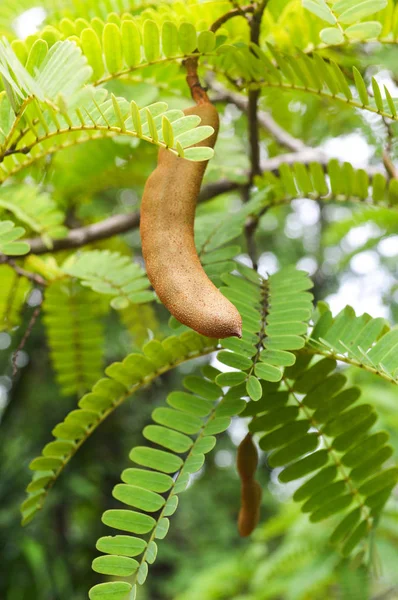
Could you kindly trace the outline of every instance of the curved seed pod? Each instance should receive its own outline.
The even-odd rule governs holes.
[[[237,469],[242,482],[252,480],[256,472],[258,461],[258,452],[252,438],[252,436],[249,432],[239,445],[237,453]]]
[[[149,278],[160,300],[179,321],[203,335],[214,338],[223,338],[233,336],[241,337],[241,318],[237,310],[219,291],[208,278],[202,267],[196,252],[194,241],[194,220],[197,199],[207,162],[193,162],[176,156],[162,148],[159,153],[158,165],[147,181],[142,199],[140,228],[143,254]],[[214,147],[219,127],[218,111],[209,102],[189,108],[183,112],[187,115],[197,115],[201,117],[203,125],[211,125],[215,131],[208,139],[197,144]]]
[[[238,519],[238,530],[241,537],[246,537],[250,535],[259,522],[262,491],[260,484],[254,480],[242,482],[241,499],[241,506]]]

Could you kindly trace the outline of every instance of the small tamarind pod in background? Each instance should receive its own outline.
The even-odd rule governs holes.
[[[258,454],[257,449],[253,441],[252,435],[249,432],[239,445],[237,453],[237,469],[242,482],[252,480],[255,475],[258,463]]]
[[[238,530],[241,537],[246,537],[250,535],[257,525],[259,521],[262,492],[261,486],[255,479],[247,481],[242,481],[241,496],[241,506],[238,519]]]
[[[241,536],[245,537],[250,535],[258,523],[260,514],[260,509],[262,493],[261,487],[258,482],[254,479],[258,463],[258,453],[251,434],[249,432],[239,445],[237,453],[237,468],[241,481],[241,506],[238,518],[238,530]]]
[[[197,254],[194,242],[194,221],[196,204],[207,162],[193,162],[179,157],[164,149],[160,149],[157,167],[148,179],[142,199],[140,228],[143,254],[149,279],[161,301],[176,319],[203,335],[214,338],[223,338],[233,336],[241,337],[241,317],[236,308],[227,300],[210,280],[203,269]],[[219,129],[219,119],[217,111],[211,103],[204,103],[184,110],[185,115],[200,115],[202,125],[211,125],[215,132],[208,138],[196,145],[214,147]]]

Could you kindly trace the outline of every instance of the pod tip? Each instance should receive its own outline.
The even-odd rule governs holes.
[[[242,337],[242,326],[240,323],[235,329],[233,336],[238,338],[241,339]]]

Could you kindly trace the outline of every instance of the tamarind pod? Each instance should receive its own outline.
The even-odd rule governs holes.
[[[241,537],[246,537],[250,535],[257,525],[259,521],[262,492],[260,484],[256,480],[242,481],[241,498],[241,506],[238,519],[238,530]]]
[[[237,453],[237,469],[242,482],[253,480],[258,464],[258,454],[257,449],[253,441],[252,435],[249,432],[239,445]]]
[[[214,338],[223,338],[233,336],[241,337],[241,318],[239,312],[221,293],[208,278],[198,258],[194,242],[194,221],[197,198],[208,161],[193,162],[176,156],[164,149],[160,149],[157,167],[147,180],[142,199],[140,228],[143,254],[149,279],[161,301],[176,319],[203,335]],[[196,145],[214,147],[219,127],[218,113],[212,104],[205,103],[184,110],[185,115],[197,115],[201,117],[203,125],[211,125],[215,132],[208,138]]]

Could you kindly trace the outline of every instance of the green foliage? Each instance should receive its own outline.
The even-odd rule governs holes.
[[[59,585],[85,564],[84,588],[92,600],[131,600],[136,597],[176,597],[156,576],[147,582],[148,569],[157,559],[159,539],[165,569],[176,564],[176,547],[183,548],[196,532],[168,529],[181,493],[204,509],[216,506],[217,534],[206,546],[206,560],[187,569],[178,597],[239,600],[351,597],[358,591],[377,597],[369,572],[380,539],[383,557],[396,556],[392,547],[398,532],[391,498],[398,474],[393,458],[398,447],[395,411],[398,376],[398,331],[392,324],[397,314],[396,256],[387,248],[380,270],[385,276],[385,318],[357,313],[348,305],[336,315],[322,299],[336,292],[351,258],[366,249],[382,254],[377,245],[396,233],[398,196],[396,132],[397,111],[395,54],[398,37],[398,5],[391,0],[276,0],[250,5],[226,1],[154,2],[118,0],[44,0],[45,19],[34,34],[16,40],[15,18],[38,3],[4,1],[0,13],[0,103],[0,349],[6,349],[0,385],[0,417],[19,433],[5,460],[4,497],[18,469],[45,440],[44,433],[35,436],[38,420],[54,437],[29,465],[33,474],[21,512],[24,525],[34,519],[63,470],[97,428],[106,438],[106,447],[81,467],[55,488],[53,497],[77,499],[87,512],[71,509],[72,522],[57,511],[45,513],[50,533],[61,536],[45,550],[56,557],[62,548],[70,561],[44,573],[43,551],[33,539],[20,545],[10,529],[11,561],[17,574],[10,592],[0,583],[1,597],[76,597],[75,585]],[[194,224],[196,250],[207,276],[242,315],[243,337],[212,340],[195,333],[166,314],[146,276],[138,235],[139,200],[159,147],[190,161],[209,161],[214,151],[201,144],[214,132],[196,116],[183,114],[190,94],[205,99],[199,80],[219,109],[222,128],[204,183]],[[258,474],[263,490],[263,518],[244,557],[233,532],[223,537],[222,518],[230,526],[238,511],[235,473],[226,468],[238,433],[247,425],[261,449]],[[369,164],[357,169],[357,160],[329,159],[328,140],[354,132],[369,149]],[[74,554],[85,526],[97,540],[93,571],[106,577],[101,584],[87,573],[87,555]],[[202,568],[206,569],[227,549],[226,562],[193,591],[187,581]],[[348,239],[354,227],[372,222],[377,232],[353,248]],[[312,199],[323,209],[316,222],[294,210]],[[103,512],[102,523],[113,530],[110,535],[93,526]],[[124,402],[138,392],[146,400],[131,406]],[[55,379],[65,404],[55,402]],[[109,418],[121,404],[120,421]],[[131,467],[124,464],[128,445],[130,450]],[[72,410],[69,397],[81,398]],[[296,504],[279,500],[292,495]],[[206,500],[200,486],[208,484]],[[32,393],[31,405],[22,401]],[[1,524],[9,519],[0,511]]]
[[[316,321],[309,340],[309,347],[315,351],[370,371],[394,383],[398,383],[398,328],[391,329],[385,319],[379,318],[373,319],[365,312],[361,317],[357,317],[352,307],[348,306],[334,318],[329,310],[322,309]]]
[[[295,57],[283,52],[269,44],[266,52],[257,46],[250,47],[235,47],[218,59],[216,68],[226,72],[229,77],[239,81],[238,88],[267,88],[291,91],[305,92],[323,97],[384,116],[394,120],[398,120],[395,104],[388,90],[384,88],[385,99],[382,98],[382,92],[376,80],[372,79],[373,96],[364,95],[364,82],[358,70],[352,72],[355,86],[350,86],[347,77],[340,66],[334,60],[326,60],[319,54],[314,53],[313,58],[300,51]],[[354,95],[352,89],[354,87]]]
[[[173,21],[165,21],[160,28],[155,21],[149,20],[133,19],[128,15],[124,15],[119,24],[108,22],[104,24],[93,23],[80,32],[71,30],[68,35],[79,35],[81,46],[93,71],[92,79],[97,85],[115,77],[120,77],[153,64],[184,58],[199,53],[204,55],[213,53],[217,44],[216,36],[211,32],[197,32],[192,24],[183,22],[179,28]]]
[[[130,458],[137,467],[125,469],[121,476],[123,483],[115,485],[112,495],[127,506],[141,511],[119,509],[106,511],[102,517],[103,522],[114,529],[137,534],[150,534],[148,540],[135,537],[128,537],[119,535],[100,538],[97,543],[97,550],[108,553],[93,560],[93,569],[99,573],[114,576],[132,576],[123,591],[135,594],[135,585],[144,585],[148,572],[148,566],[156,560],[158,540],[164,539],[169,529],[169,516],[173,515],[178,505],[178,495],[184,491],[189,484],[190,476],[201,469],[207,453],[212,450],[216,442],[215,436],[228,428],[232,417],[243,410],[245,403],[233,389],[225,395],[217,385],[207,379],[189,377],[183,382],[187,391],[195,391],[194,395],[184,392],[172,392],[167,399],[167,404],[173,408],[157,408],[151,416],[155,424],[146,426],[142,435],[156,447],[138,446],[131,451]],[[90,598],[106,599],[116,583],[102,583],[92,588],[89,594]],[[139,555],[138,559],[126,558]]]
[[[42,55],[38,53],[40,64],[31,66],[32,75],[19,61],[12,49],[4,42],[0,48],[0,60],[5,91],[0,96],[1,170],[0,177],[2,181],[33,162],[62,147],[87,141],[88,137],[125,135],[139,138],[159,146],[167,147],[179,155],[191,160],[202,160],[210,158],[214,152],[209,147],[189,148],[192,144],[207,138],[212,130],[206,126],[197,127],[201,119],[184,116],[181,110],[167,111],[167,104],[161,102],[139,110],[134,100],[130,103],[124,98],[109,97],[105,89],[95,90],[89,86],[84,87],[92,71],[81,51],[74,43],[66,40],[55,44],[42,61]]]
[[[388,4],[387,0],[381,0],[371,3],[365,1],[359,2],[353,4],[350,0],[342,0],[335,2],[326,2],[323,0],[303,0],[303,6],[325,22],[333,26],[323,29],[320,33],[321,40],[327,44],[337,44],[343,42],[345,37],[350,41],[355,40],[369,39],[378,37],[382,29],[381,23],[377,21],[368,21],[362,22],[364,18],[368,17],[379,11],[384,9]]]
[[[295,492],[294,499],[303,503],[302,511],[310,514],[310,521],[317,522],[342,512],[344,518],[336,525],[331,537],[333,543],[340,544],[343,555],[349,555],[365,536],[369,535],[398,478],[398,470],[394,468],[380,470],[382,465],[392,456],[393,449],[386,444],[389,436],[386,432],[368,433],[378,417],[370,404],[357,404],[360,394],[359,388],[345,387],[347,379],[341,372],[335,372],[336,361],[327,357],[313,364],[309,355],[302,354],[294,366],[286,369],[282,386],[269,384],[263,388],[263,399],[258,402],[250,402],[241,416],[253,416],[249,428],[252,433],[266,432],[259,440],[260,449],[271,453],[267,461],[271,467],[284,467],[278,476],[281,482],[286,483],[311,475]]]
[[[301,349],[306,344],[302,336],[308,331],[305,321],[309,320],[312,310],[312,295],[306,291],[313,285],[305,273],[291,269],[283,270],[266,280],[261,280],[256,273],[238,263],[237,267],[244,277],[238,277],[231,275],[223,275],[222,280],[229,286],[220,288],[224,295],[236,306],[242,317],[243,335],[241,340],[227,339],[222,341],[222,346],[228,350],[219,353],[218,359],[227,366],[235,368],[236,371],[224,373],[218,376],[217,381],[222,385],[235,385],[246,382],[247,393],[256,400],[262,397],[259,385],[254,383],[253,377],[261,380],[274,382],[281,380],[285,366],[294,364],[295,356],[289,351]]]
[[[0,221],[0,252],[6,255],[13,256],[26,254],[30,250],[29,244],[23,241],[19,241],[21,237],[25,234],[25,229],[22,227],[16,227],[12,221]]]
[[[63,270],[68,274],[79,279],[83,286],[89,287],[95,292],[107,295],[112,297],[111,306],[116,309],[126,309],[130,303],[137,304],[153,301],[153,293],[147,290],[149,282],[140,266],[131,262],[128,257],[106,251],[87,252],[72,256],[63,266]]]
[[[273,196],[270,200],[267,192],[267,204],[276,205],[289,201],[294,198],[307,197],[325,202],[334,201],[345,201],[362,202],[366,201],[373,204],[395,208],[398,202],[398,181],[394,178],[388,178],[381,173],[375,173],[371,179],[365,169],[354,169],[349,162],[340,163],[335,159],[331,159],[326,167],[313,161],[308,165],[297,163],[293,165],[284,164],[280,165],[278,176],[271,173],[264,174],[263,179],[266,184],[272,186]]]
[[[127,329],[132,339],[134,346],[140,348],[154,336],[158,339],[161,335],[159,325],[154,308],[151,304],[147,303],[148,304],[131,304],[125,309],[119,311],[121,320]]]
[[[44,312],[43,320],[46,327],[51,357],[57,380],[63,395],[81,394],[90,387],[100,376],[102,370],[103,338],[103,327],[99,319],[103,312],[101,305],[92,293],[75,284],[61,281],[57,281],[47,287],[43,306]]]
[[[36,474],[27,489],[29,496],[22,506],[23,522],[27,523],[32,519],[37,511],[41,509],[48,491],[75,453],[92,433],[113,411],[136,391],[164,373],[191,358],[207,354],[215,348],[217,342],[189,331],[178,337],[172,336],[161,342],[153,340],[144,345],[143,354],[130,354],[121,362],[112,363],[106,370],[107,378],[99,379],[90,393],[86,394],[79,402],[79,408],[71,412],[62,423],[58,424],[53,430],[55,441],[46,445],[41,456],[33,460],[30,467]],[[64,361],[59,362],[64,368]]]
[[[32,186],[8,186],[0,190],[0,207],[10,212],[21,222],[32,230],[40,235],[45,243],[51,248],[51,239],[63,237],[67,232],[67,228],[63,225],[64,215],[58,208],[53,200],[46,194],[40,193],[39,189]]]

